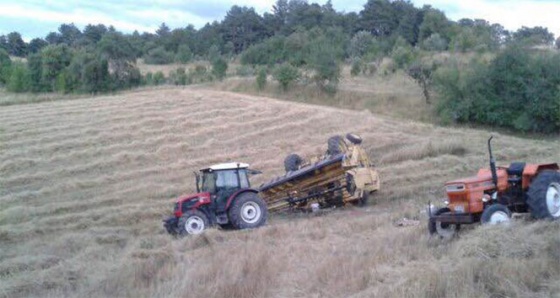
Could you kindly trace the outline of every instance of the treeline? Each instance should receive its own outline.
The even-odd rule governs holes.
[[[444,104],[439,110],[443,118],[451,121],[484,123],[531,131],[552,131],[560,129],[559,109],[543,111],[542,106],[556,106],[555,97],[559,88],[552,74],[560,68],[557,64],[548,65],[555,54],[533,49],[537,46],[553,46],[554,35],[544,27],[522,28],[512,33],[500,25],[477,19],[449,20],[442,11],[430,6],[416,7],[408,0],[368,0],[361,11],[345,13],[334,10],[330,1],[323,5],[300,0],[276,0],[271,13],[257,14],[253,8],[232,6],[223,20],[209,23],[197,30],[193,26],[171,29],[164,22],[155,33],[142,33],[122,34],[112,27],[103,25],[87,25],[82,31],[73,24],[62,24],[56,32],[52,32],[43,38],[34,38],[27,44],[16,31],[0,38],[0,83],[15,92],[84,92],[95,93],[134,87],[143,84],[159,84],[165,81],[177,84],[187,84],[224,77],[230,60],[238,58],[247,73],[256,74],[258,86],[263,86],[269,73],[285,89],[296,80],[314,82],[322,90],[329,93],[336,92],[342,63],[351,63],[352,75],[375,74],[384,56],[391,58],[389,72],[404,71],[421,86],[427,103],[431,102],[433,89]],[[498,78],[485,86],[477,81],[490,82],[488,75],[500,73],[492,70],[501,55],[511,55],[514,61],[523,61],[531,70],[517,75],[526,77],[529,72],[537,82],[547,82],[538,86],[550,91],[539,92],[528,90],[533,85],[511,79],[505,83]],[[188,63],[194,60],[209,60],[212,64],[211,71],[201,66],[191,70],[180,68],[165,79],[162,73],[140,75],[135,63],[140,57],[148,64]],[[426,59],[441,51],[460,52],[491,53],[497,60],[481,59],[458,67],[452,63]],[[535,103],[535,109],[524,109],[522,114],[510,110],[526,106],[531,102]],[[27,58],[25,62],[11,62],[7,55]],[[515,100],[511,98],[512,93],[526,95]],[[555,44],[560,48],[560,37]]]

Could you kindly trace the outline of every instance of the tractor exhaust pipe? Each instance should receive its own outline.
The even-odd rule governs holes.
[[[496,162],[493,156],[492,151],[491,145],[491,141],[493,138],[493,136],[491,136],[488,140],[488,148],[490,160],[490,168],[492,176],[492,180],[496,188],[498,187],[498,182],[496,166]]]

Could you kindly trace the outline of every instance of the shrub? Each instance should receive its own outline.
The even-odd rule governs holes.
[[[441,37],[439,33],[435,33],[431,35],[431,36],[424,40],[422,44],[424,49],[428,51],[443,51],[447,49],[447,45],[448,45],[447,41],[443,38]]]
[[[353,59],[353,60],[350,73],[351,73],[351,76],[356,76],[360,74],[362,70],[362,63],[360,59]]]
[[[185,64],[191,61],[193,54],[191,50],[188,46],[189,45],[180,45],[178,48],[177,53],[175,58],[176,62],[182,63]]]
[[[511,46],[505,50],[501,52],[489,63],[483,63],[476,61],[471,62],[468,67],[461,67],[454,65],[444,68],[437,72],[436,83],[441,99],[438,110],[443,120],[462,122],[471,122],[506,127],[525,132],[538,132],[551,133],[560,131],[560,73],[560,54],[555,53],[532,51],[516,46]]]
[[[156,85],[161,85],[165,83],[166,82],[165,75],[160,70],[153,75],[153,84]]]
[[[185,85],[190,84],[190,79],[188,75],[187,76],[186,71],[184,67],[180,67],[170,74],[170,80],[172,84],[177,85]]]
[[[149,51],[148,52],[144,57],[144,62],[147,64],[169,64],[173,62],[173,55],[165,50],[164,48],[160,46]]]
[[[212,73],[218,80],[222,80],[226,75],[226,72],[228,68],[228,65],[226,61],[222,58],[217,58],[219,59],[214,60],[212,64]]]
[[[278,81],[281,87],[284,91],[286,91],[289,85],[297,79],[298,79],[299,75],[299,70],[295,67],[287,63],[283,63],[283,64],[277,66],[274,71],[273,74],[274,79]]]
[[[257,86],[259,90],[263,90],[266,85],[267,81],[267,73],[266,68],[262,67],[260,68],[259,69],[256,78],[256,80]]]
[[[26,66],[22,63],[12,63],[10,74],[9,78],[7,82],[7,90],[11,92],[25,92],[29,90],[28,72]]]
[[[413,49],[409,46],[397,46],[393,51],[391,55],[391,57],[395,64],[395,67],[398,69],[406,68],[409,64],[410,65],[415,58],[415,55]]]
[[[237,75],[242,77],[246,77],[254,75],[254,68],[248,65],[241,65],[236,69],[236,73]]]
[[[0,48],[0,84],[6,84],[10,76],[10,74],[11,64],[12,64],[8,54],[3,48]]]

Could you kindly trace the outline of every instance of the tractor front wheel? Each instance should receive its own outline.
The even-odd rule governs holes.
[[[481,223],[484,224],[494,225],[502,223],[508,223],[511,219],[512,214],[510,210],[504,205],[500,204],[494,204],[484,209],[484,210],[481,216]]]
[[[556,219],[560,219],[560,172],[547,170],[540,173],[538,175],[531,184],[527,193],[527,203],[533,217],[539,219],[546,219],[544,218]]]
[[[188,210],[182,215],[178,222],[178,228],[180,236],[191,235],[195,235],[200,234],[209,226],[209,222],[207,217],[204,213],[199,210]]]
[[[246,192],[235,198],[228,212],[229,218],[232,225],[237,229],[257,228],[265,224],[267,219],[267,210],[265,202],[255,193],[250,192]]]
[[[431,235],[437,234],[440,238],[449,239],[453,238],[457,234],[460,229],[460,224],[444,223],[440,221],[430,219],[428,225],[428,229]],[[434,214],[436,216],[452,211],[449,208],[445,207],[437,210]]]

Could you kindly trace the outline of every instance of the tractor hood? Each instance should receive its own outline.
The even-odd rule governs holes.
[[[210,197],[210,193],[208,192],[202,192],[204,193],[199,193],[186,195],[178,198],[177,201],[177,203],[179,203],[195,199],[204,198],[208,198]]]

